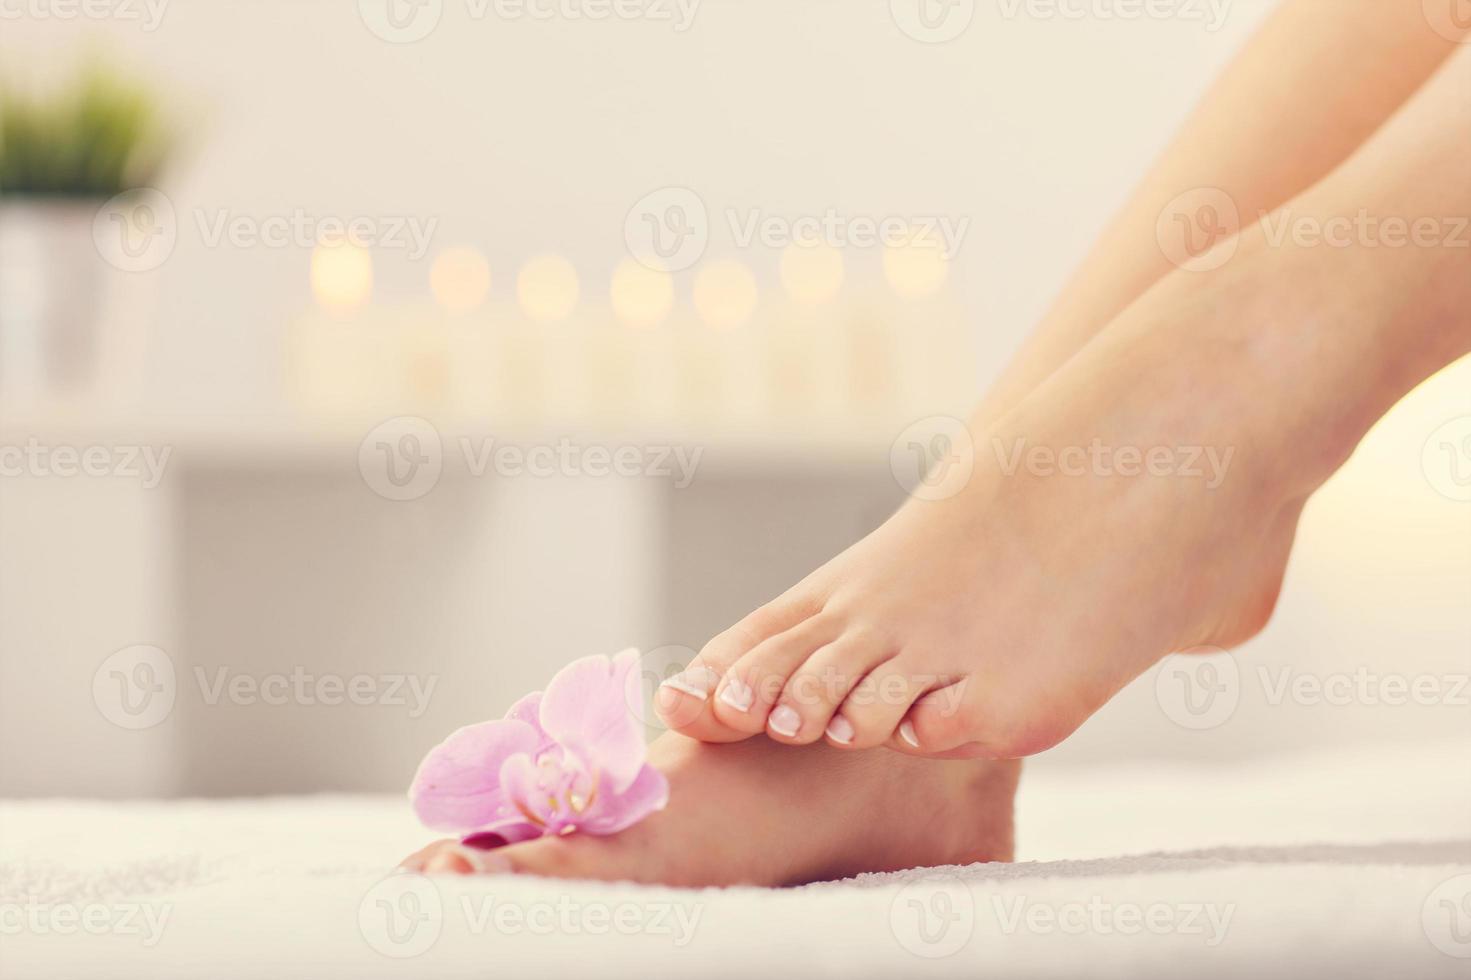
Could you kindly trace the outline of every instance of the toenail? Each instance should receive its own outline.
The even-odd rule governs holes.
[[[480,850],[490,850],[508,845],[508,841],[504,836],[491,832],[483,832],[469,835],[460,840],[463,846]]]
[[[905,720],[899,727],[898,731],[901,739],[914,748],[918,749],[920,747],[912,722]]]
[[[696,666],[688,669],[665,680],[661,685],[701,699],[707,698],[718,680],[718,676],[710,667]]]
[[[795,737],[800,727],[801,721],[800,715],[791,707],[783,704],[778,706],[771,714],[768,719],[768,724],[772,731],[782,736],[789,738]]]
[[[731,677],[727,681],[719,695],[720,700],[734,709],[741,711],[746,711],[750,708],[753,701],[753,692],[747,684],[738,678]]]
[[[841,715],[837,715],[832,718],[825,730],[828,738],[837,743],[844,745],[851,744],[855,735],[855,730],[851,722]]]

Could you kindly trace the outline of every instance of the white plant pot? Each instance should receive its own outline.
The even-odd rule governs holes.
[[[28,400],[38,395],[82,388],[91,380],[98,351],[98,319],[106,283],[104,263],[94,244],[93,222],[102,202],[85,199],[14,198],[0,198],[0,397],[8,402]]]

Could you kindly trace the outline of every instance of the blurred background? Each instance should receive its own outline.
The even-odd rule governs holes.
[[[1012,352],[1208,82],[1272,5],[1266,0],[1187,4],[1176,17],[1073,18],[1006,3],[907,4],[902,0],[710,0],[623,5],[445,0],[99,0],[93,6],[28,0],[0,7],[0,584],[0,795],[165,796],[403,789],[424,751],[455,726],[495,716],[573,657],[640,646],[651,686],[721,629],[881,522],[913,486],[940,417],[963,413]],[[1471,645],[1471,369],[1460,363],[1411,394],[1308,509],[1275,622],[1206,678],[1227,696],[1203,717],[1170,694],[1173,678],[1153,670],[1038,766],[1071,767],[1117,758],[1229,766],[1300,747],[1358,747],[1466,735]]]

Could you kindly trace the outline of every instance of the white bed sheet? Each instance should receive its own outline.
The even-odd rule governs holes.
[[[1024,777],[1018,812],[1021,863],[920,870],[789,889],[678,890],[512,878],[442,879],[384,875],[395,859],[424,842],[400,798],[331,796],[256,800],[144,802],[24,801],[0,802],[0,978],[173,977],[742,977],[1257,977],[1471,977],[1471,740],[1297,756],[1231,769],[1119,766],[1084,772],[1036,766]]]

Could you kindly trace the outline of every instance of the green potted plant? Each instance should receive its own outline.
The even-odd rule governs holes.
[[[99,315],[108,265],[94,238],[94,225],[104,204],[118,195],[149,186],[160,166],[167,143],[154,99],[146,89],[94,66],[69,85],[43,94],[0,83],[0,394],[7,398],[52,387],[75,387],[87,380],[96,354]]]

